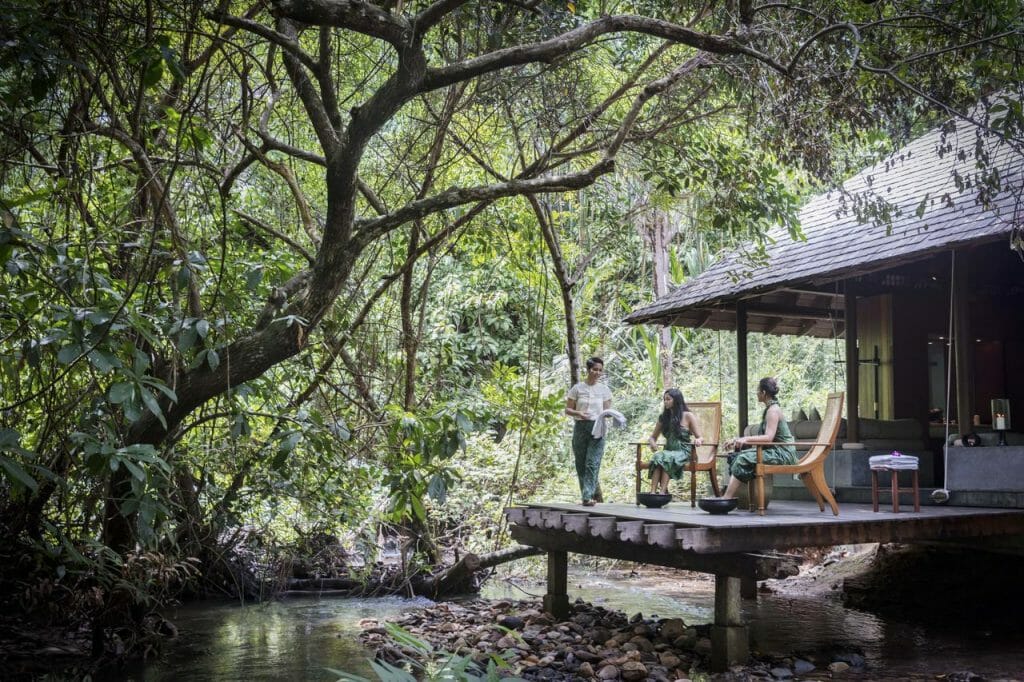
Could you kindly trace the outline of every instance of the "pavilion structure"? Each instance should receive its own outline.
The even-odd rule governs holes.
[[[944,483],[953,503],[1024,507],[1024,181],[1024,139],[1005,124],[1006,98],[980,105],[969,121],[951,121],[934,129],[849,179],[842,187],[813,198],[798,215],[805,239],[793,240],[783,230],[770,235],[764,259],[755,265],[741,247],[651,304],[629,313],[625,322],[735,331],[736,335],[738,407],[741,430],[748,421],[747,343],[750,332],[844,339],[847,411],[835,457],[843,468],[831,485],[868,486],[867,457],[894,449],[921,450],[926,483]],[[982,448],[944,447],[947,434],[980,433]]]

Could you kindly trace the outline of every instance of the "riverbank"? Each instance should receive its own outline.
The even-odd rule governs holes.
[[[493,665],[501,674],[531,680],[668,680],[772,678],[781,679],[818,672],[825,675],[864,670],[864,655],[854,651],[805,656],[755,656],[747,665],[734,667],[727,675],[710,675],[710,625],[689,625],[679,618],[645,618],[640,612],[631,616],[581,601],[571,604],[572,616],[561,622],[542,612],[536,601],[474,601],[460,604],[441,604],[397,620],[394,624],[412,636],[429,644],[432,652],[448,652],[440,656],[453,668],[472,664],[482,671]],[[425,665],[425,650],[375,621],[367,621],[362,640],[382,660],[394,665]]]
[[[724,675],[710,674],[710,624],[689,624],[681,618],[663,618],[638,612],[631,615],[578,599],[571,607],[571,616],[560,622],[542,611],[540,600],[479,599],[458,603],[444,603],[398,619],[391,624],[427,644],[432,652],[446,652],[457,665],[498,666],[504,675],[541,680],[655,680],[785,678],[818,674],[827,677],[848,671],[864,672],[866,658],[857,650],[818,652],[800,655],[761,654]],[[826,557],[811,555],[797,579],[762,582],[761,590],[829,593],[848,576],[860,574],[870,565],[873,554],[869,549],[840,550]],[[382,660],[394,665],[425,665],[424,649],[380,621],[366,620],[362,640]],[[666,584],[689,591],[706,590],[713,581],[708,575],[651,567],[630,567],[627,577],[653,591]]]
[[[810,552],[798,576],[760,582],[761,601],[758,628],[763,637],[765,628],[787,631],[772,644],[753,646],[752,660],[725,673],[712,674],[709,669],[710,645],[707,605],[714,586],[710,576],[627,564],[602,570],[606,581],[632,585],[639,598],[625,610],[609,607],[600,591],[573,584],[569,592],[588,594],[590,601],[577,601],[568,620],[557,622],[541,611],[540,598],[475,600],[456,604],[440,604],[391,622],[437,650],[450,653],[460,665],[472,661],[481,666],[500,659],[509,675],[529,679],[667,680],[808,679],[970,680],[982,678],[969,671],[977,664],[991,679],[1024,680],[1015,640],[1007,642],[975,642],[973,632],[965,630],[953,637],[968,641],[951,644],[943,633],[931,647],[930,634],[911,626],[890,626],[853,611],[846,627],[835,628],[835,614],[844,612],[845,585],[855,581],[868,585],[879,561],[877,545],[837,547],[827,552]],[[365,621],[362,641],[381,659],[397,664],[425,660],[412,641],[395,636],[383,622]],[[679,602],[701,602],[705,608],[667,611],[666,593],[680,595]],[[907,660],[890,668],[894,648],[907,652]],[[813,643],[793,633],[821,634]],[[883,547],[884,558],[900,551]],[[525,587],[537,596],[543,586]],[[653,615],[660,608],[667,617]]]

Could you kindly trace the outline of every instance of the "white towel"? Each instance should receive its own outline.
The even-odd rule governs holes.
[[[620,412],[613,409],[603,410],[597,417],[592,432],[592,436],[597,439],[601,439],[606,435],[607,429],[605,418],[609,417],[613,420],[613,425],[618,428],[623,428],[626,424],[626,417]]]
[[[918,457],[909,455],[877,455],[869,458],[869,468],[883,468],[903,470],[917,470],[919,464]]]

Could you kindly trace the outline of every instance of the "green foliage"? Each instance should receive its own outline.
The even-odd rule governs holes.
[[[392,405],[385,408],[391,420],[387,443],[387,453],[383,461],[383,483],[389,491],[389,514],[394,521],[414,521],[426,524],[427,516],[423,501],[427,495],[443,504],[452,485],[460,479],[460,472],[450,464],[455,453],[466,450],[466,434],[475,428],[473,423],[464,412],[444,410],[438,413],[418,416]]]
[[[799,239],[798,203],[820,183],[842,178],[943,114],[924,104],[939,99],[955,107],[1020,82],[1020,6],[1012,1],[914,4],[915,22],[897,21],[901,3],[815,2],[797,12],[779,4],[762,5],[743,46],[786,62],[811,35],[801,62],[785,76],[742,50],[718,54],[637,109],[635,126],[622,127],[639,94],[694,56],[693,48],[636,31],[609,35],[573,51],[415,91],[381,91],[407,72],[447,68],[497,50],[550,39],[614,11],[682,24],[729,42],[738,29],[729,3],[599,2],[461,4],[423,36],[423,63],[402,71],[392,44],[340,25],[321,33],[304,20],[284,42],[217,20],[214,3],[65,3],[18,1],[0,8],[0,500],[11,531],[63,566],[121,565],[135,543],[175,565],[191,556],[228,557],[246,528],[259,528],[273,544],[324,530],[364,543],[386,519],[433,530],[453,546],[492,547],[503,541],[494,530],[504,502],[537,496],[576,497],[563,408],[570,352],[604,355],[615,402],[630,417],[630,431],[610,436],[607,483],[621,498],[632,486],[628,439],[647,436],[658,409],[662,356],[651,329],[623,327],[622,316],[651,298],[650,261],[639,218],[652,207],[670,214],[682,229],[671,244],[670,269],[675,283],[701,271],[719,249],[781,225]],[[669,340],[678,382],[688,397],[724,400],[728,431],[735,426],[733,341],[729,335],[674,329]],[[828,341],[752,341],[751,376],[779,375],[787,407],[814,404],[837,375]],[[517,187],[587,170],[615,140],[622,141],[614,172],[536,195],[537,210]],[[1007,135],[1020,134],[1021,106],[1010,98],[993,108],[989,123]],[[565,299],[575,312],[578,349],[566,348]],[[280,18],[259,7],[246,19],[277,31]],[[375,105],[395,102],[385,120],[370,120]],[[537,212],[549,222],[556,250],[541,235]],[[122,576],[142,594],[145,570]],[[862,22],[861,34],[821,28]],[[864,216],[885,218],[885,206],[867,206]],[[330,136],[352,141],[332,150]]]

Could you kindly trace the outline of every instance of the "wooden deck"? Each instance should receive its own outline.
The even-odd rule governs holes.
[[[920,512],[882,510],[874,513],[870,505],[842,504],[839,516],[820,512],[815,504],[808,502],[773,500],[763,517],[740,508],[726,515],[712,515],[683,502],[674,502],[660,509],[649,509],[629,504],[601,504],[591,507],[567,503],[534,503],[507,509],[506,514],[515,532],[516,526],[537,531],[548,537],[548,544],[563,533],[638,546],[706,554],[757,552],[798,547],[879,542],[899,542],[906,543],[971,539],[994,536],[1024,534],[1024,510],[968,507],[923,506]]]
[[[600,504],[590,507],[567,503],[532,503],[505,509],[512,537],[524,544],[545,550],[548,556],[546,610],[563,619],[570,611],[567,589],[567,556],[570,552],[711,573],[715,575],[715,619],[711,631],[711,669],[721,672],[749,657],[748,633],[741,616],[740,597],[756,594],[756,580],[793,574],[793,558],[777,552],[787,548],[877,542],[918,542],[963,541],[1024,535],[1024,510],[968,507],[925,506],[918,512],[872,511],[871,505],[841,504],[839,516],[818,510],[816,503],[772,500],[765,516],[739,509],[724,515],[712,515],[679,501],[657,510],[626,504]]]

